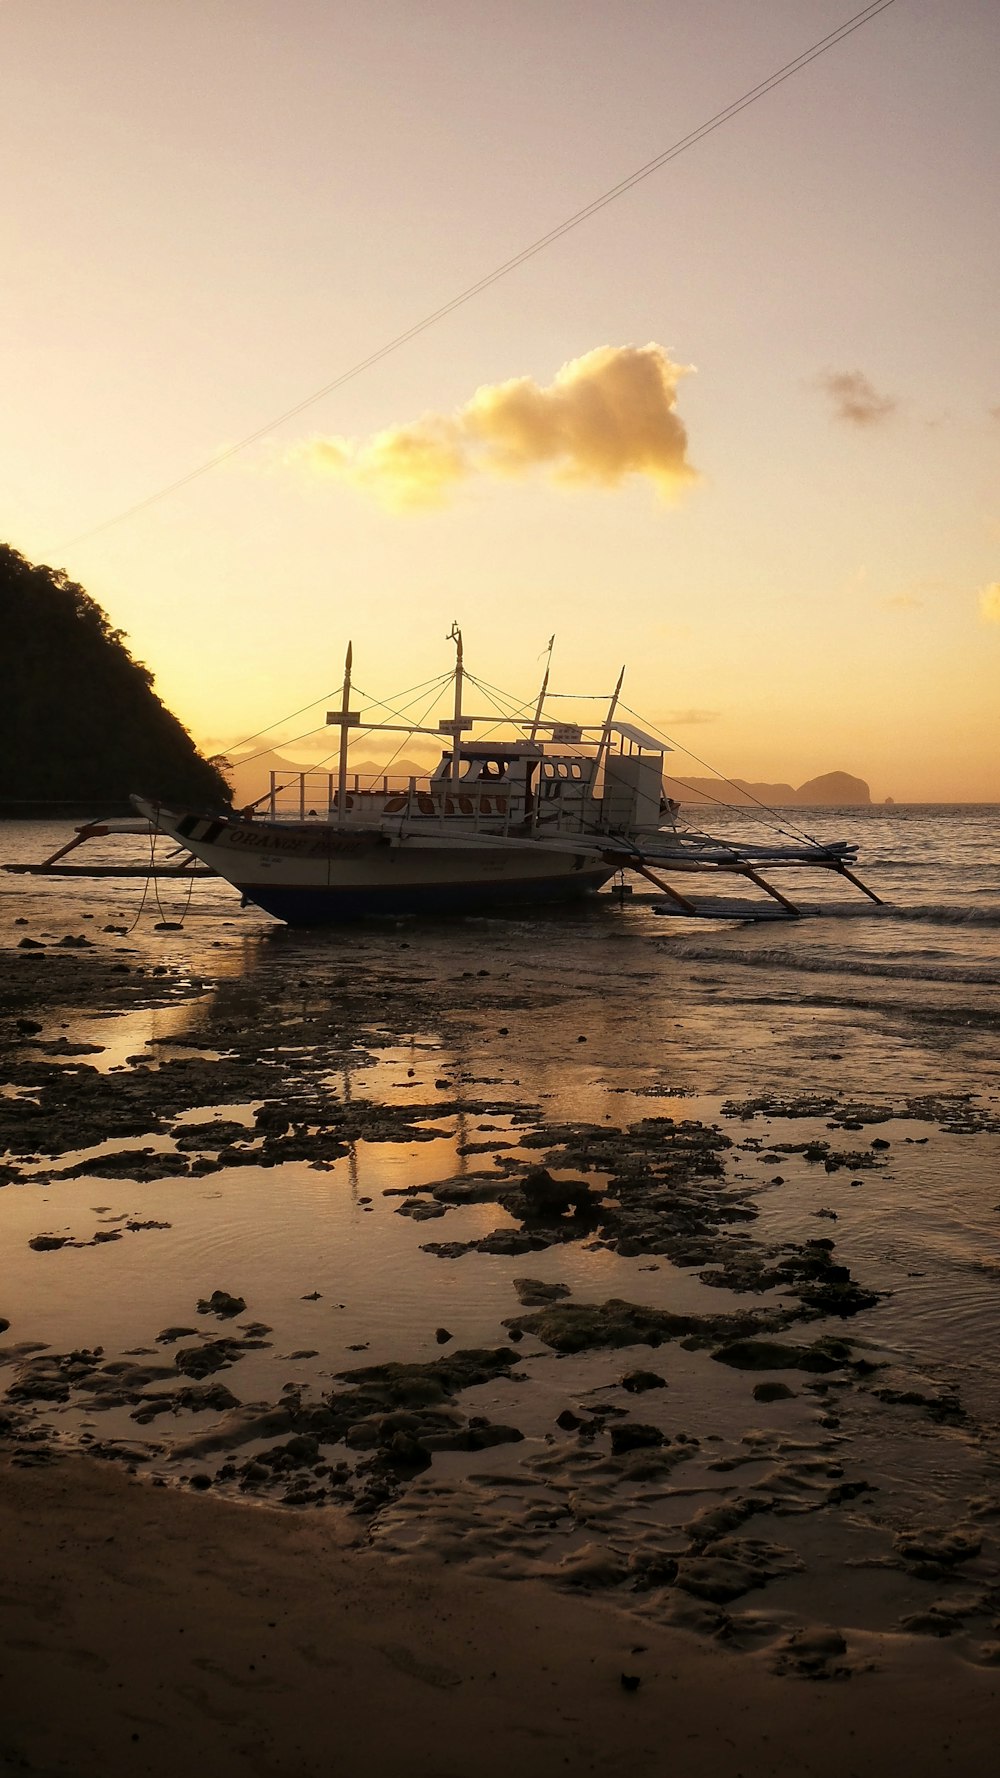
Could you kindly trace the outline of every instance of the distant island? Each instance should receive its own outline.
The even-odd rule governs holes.
[[[12,547],[0,544],[0,636],[3,642],[0,675],[4,744],[4,783],[0,801],[0,817],[129,813],[131,792],[162,800],[179,799],[210,808],[227,804],[231,793],[220,767],[202,756],[190,735],[155,695],[152,673],[131,656],[122,633],[114,629],[96,601],[58,569],[30,563]]]
[[[810,779],[797,788],[787,783],[754,782],[737,778],[729,782],[715,778],[691,777],[683,774],[677,781],[666,774],[664,782],[667,794],[684,803],[704,803],[722,800],[740,806],[761,802],[771,806],[792,805],[814,807],[853,805],[868,805],[872,802],[869,785],[863,780],[839,770]]]

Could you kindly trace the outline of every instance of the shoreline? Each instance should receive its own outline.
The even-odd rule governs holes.
[[[295,1514],[182,1495],[73,1455],[35,1468],[0,1459],[0,1535],[5,1553],[0,1642],[0,1771],[105,1778],[120,1771],[166,1778],[191,1751],[219,1778],[363,1771],[371,1778],[463,1778],[472,1768],[484,1778],[625,1770],[639,1778],[669,1769],[688,1778],[724,1772],[755,1778],[790,1770],[820,1778],[904,1770],[913,1778],[959,1771],[972,1778],[995,1770],[994,1730],[1000,1671],[961,1663],[936,1644],[869,1636],[851,1678],[819,1684],[771,1673],[762,1661],[531,1582],[488,1581],[415,1561],[395,1562],[348,1539],[345,1520],[333,1512]],[[640,1679],[634,1691],[622,1687],[622,1672]]]

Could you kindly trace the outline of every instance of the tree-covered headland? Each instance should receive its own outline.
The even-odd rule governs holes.
[[[126,810],[132,792],[165,801],[180,800],[208,809],[229,803],[229,788],[219,767],[201,755],[189,733],[156,696],[150,671],[132,658],[122,632],[113,628],[97,603],[62,571],[29,562],[13,548],[0,544],[0,761],[0,816],[42,815],[71,804],[84,813],[111,814]]]

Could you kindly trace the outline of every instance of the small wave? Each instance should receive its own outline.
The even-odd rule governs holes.
[[[770,946],[747,948],[682,939],[671,947],[673,954],[686,961],[721,963],[725,962],[754,969],[784,970],[788,972],[876,978],[880,979],[990,987],[1000,987],[1000,970],[950,964],[933,964],[911,957],[899,961],[856,954],[838,955]]]
[[[809,918],[855,919],[862,918],[890,921],[922,922],[931,925],[1000,928],[1000,903],[981,905],[953,902],[911,903],[903,904],[887,903],[881,908],[853,902],[827,904],[816,904],[808,909]]]

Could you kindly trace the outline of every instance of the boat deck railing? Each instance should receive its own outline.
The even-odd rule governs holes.
[[[509,835],[513,829],[520,833],[565,835],[592,831],[599,822],[599,807],[588,801],[585,807],[577,785],[565,787],[573,793],[564,799],[560,782],[532,796],[527,806],[523,785],[499,779],[459,780],[386,774],[374,779],[362,774],[349,774],[341,807],[339,789],[334,774],[323,771],[306,771],[280,781],[273,772],[270,795],[246,813],[252,818],[293,822],[314,820],[349,826],[370,826],[392,821],[407,835],[443,831]]]

